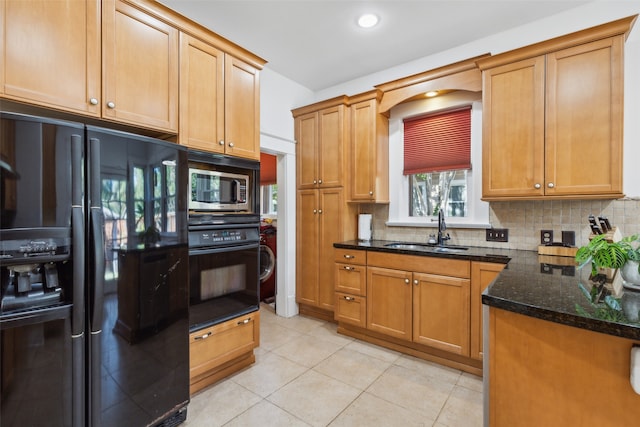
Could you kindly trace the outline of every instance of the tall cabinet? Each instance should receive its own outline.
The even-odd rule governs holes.
[[[353,238],[355,234],[356,211],[354,207],[347,204],[345,195],[344,182],[346,159],[346,144],[348,136],[348,110],[346,97],[338,97],[330,100],[293,110],[295,126],[297,167],[296,272],[296,299],[300,308],[300,312],[331,320],[333,319],[334,300],[334,274],[333,243]]]

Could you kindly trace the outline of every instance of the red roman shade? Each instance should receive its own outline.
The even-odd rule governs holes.
[[[470,154],[470,106],[452,110],[410,118],[404,120],[404,175],[452,170],[471,169]]]
[[[264,153],[261,153],[260,158],[260,185],[269,185],[276,184],[277,180],[277,158],[276,156]]]

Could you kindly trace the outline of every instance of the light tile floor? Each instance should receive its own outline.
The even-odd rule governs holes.
[[[188,407],[187,427],[244,426],[408,426],[465,427],[482,426],[482,380],[478,377],[337,334],[336,325],[303,316],[284,318],[276,315],[271,307],[263,304],[261,308],[261,345],[255,350],[257,363],[194,395]]]

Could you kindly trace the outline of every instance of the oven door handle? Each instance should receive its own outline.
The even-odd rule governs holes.
[[[189,256],[206,255],[211,254],[215,254],[227,252],[238,251],[252,249],[259,249],[259,243],[252,243],[250,244],[246,244],[230,246],[218,247],[194,248],[189,249]]]

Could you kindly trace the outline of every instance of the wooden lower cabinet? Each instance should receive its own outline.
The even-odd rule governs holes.
[[[579,426],[583,427],[618,426],[638,426],[638,409],[640,405],[640,396],[633,391],[630,382],[630,355],[632,347],[640,342],[555,323],[491,307],[489,330],[489,392],[488,397],[489,425],[493,427],[544,426]]]
[[[336,281],[335,307],[335,320],[339,323],[338,332],[399,351],[482,376],[481,293],[503,268],[504,264],[499,264],[435,257],[416,256],[373,251],[349,251],[337,248],[334,252]],[[366,267],[366,286],[363,286],[362,267]]]
[[[255,356],[252,350],[259,346],[259,321],[260,317],[259,310],[246,315],[206,328],[190,333],[190,393],[192,394],[255,362]]]

